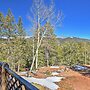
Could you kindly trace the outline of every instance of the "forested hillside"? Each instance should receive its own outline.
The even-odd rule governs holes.
[[[34,36],[31,36],[31,38],[26,38],[27,35],[26,34],[25,30],[23,26],[22,18],[20,16],[17,23],[12,13],[9,8],[7,15],[5,17],[1,11],[0,16],[0,61],[6,62],[9,63],[10,67],[14,70],[16,68],[18,68],[18,71],[25,67],[29,67],[29,69],[32,65],[34,67],[30,69],[37,69],[37,66],[40,67],[52,65],[68,65],[70,66],[74,64],[90,64],[90,40],[77,38],[63,38],[65,39],[60,38],[56,38],[56,36],[54,33],[54,29],[50,22],[46,22],[43,26],[39,27],[39,33],[38,32],[36,29],[34,33]],[[39,34],[39,36],[37,35]],[[39,43],[38,41],[39,39]]]
[[[49,40],[45,40],[45,41],[40,48],[39,55],[39,61],[38,63],[39,67],[50,65],[65,65],[82,64],[90,64],[90,41],[85,39],[85,41],[83,38],[83,40],[79,38],[78,37],[78,41],[74,39],[70,38],[69,39],[67,38],[63,39],[59,38],[58,37],[57,42],[53,42],[51,39],[49,42],[51,44],[45,43]],[[15,67],[14,65],[18,66],[20,64],[21,68],[23,66],[21,65],[28,67],[30,67],[32,60],[32,38],[27,38],[29,39],[22,38],[24,39],[19,40],[21,41],[14,39],[16,40],[12,39],[11,40],[11,45],[8,47],[7,42],[6,44],[7,40],[8,39],[0,39],[0,61],[4,61],[10,63],[10,65]],[[12,50],[10,55],[8,55],[8,49],[10,47]],[[7,56],[11,58],[8,60]],[[47,60],[48,58],[48,62]]]

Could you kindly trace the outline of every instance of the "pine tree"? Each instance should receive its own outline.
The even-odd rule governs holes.
[[[16,47],[15,45],[15,51],[14,56],[15,54],[14,58],[16,55],[15,61],[16,65],[15,65],[17,68],[18,73],[20,69],[20,65],[22,61],[22,64],[26,61],[23,59],[25,54],[24,53],[26,42],[25,37],[25,33],[22,21],[22,18],[20,16],[18,22],[16,25],[16,34],[15,43]]]

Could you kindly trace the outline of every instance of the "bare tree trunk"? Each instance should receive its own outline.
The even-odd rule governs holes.
[[[20,65],[18,63],[18,68],[17,72],[21,71],[20,70]]]
[[[32,71],[34,64],[36,56],[36,53],[33,58],[32,65],[31,63],[30,73]],[[36,52],[37,54],[37,49]]]
[[[21,71],[20,70],[20,61],[18,61],[17,72]]]
[[[45,54],[47,67],[49,66],[49,59],[48,61],[49,57],[49,53],[46,47],[45,49]]]
[[[38,19],[37,17],[38,25],[37,29],[38,33],[38,38],[37,45],[36,58],[36,70],[38,66],[38,53],[39,49],[40,37],[40,22],[39,11],[38,12]]]
[[[31,72],[33,68],[36,56],[34,56],[33,59],[31,66],[30,71]]]
[[[33,37],[33,60],[31,65],[30,72],[31,72],[34,65],[35,59],[36,58],[34,50],[35,50],[34,41],[34,35]]]
[[[33,38],[33,61],[34,59],[34,51],[35,47],[34,46],[34,35]]]
[[[47,57],[47,68],[49,65],[49,61]]]
[[[37,54],[42,41],[45,34],[47,30],[46,28],[46,30],[43,34],[41,38],[37,48],[35,53],[33,57],[33,60],[31,65],[30,72],[31,72],[34,65],[34,64],[36,57]]]
[[[38,50],[37,48],[36,59],[36,66],[35,66],[37,70],[38,64]]]

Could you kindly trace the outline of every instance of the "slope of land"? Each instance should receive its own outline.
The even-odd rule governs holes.
[[[90,77],[85,76],[82,74],[80,74],[80,73],[67,68],[67,70],[65,66],[62,66],[58,67],[44,67],[40,68],[35,72],[34,72],[30,75],[36,78],[44,78],[53,76],[62,77],[62,76],[65,77],[65,78],[58,82],[56,82],[56,86],[57,84],[59,86],[58,90],[90,90]],[[54,73],[53,75],[51,74]]]

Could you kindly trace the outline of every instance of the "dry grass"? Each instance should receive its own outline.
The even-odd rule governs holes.
[[[40,90],[46,90],[46,88],[38,84],[34,83],[31,83]]]

